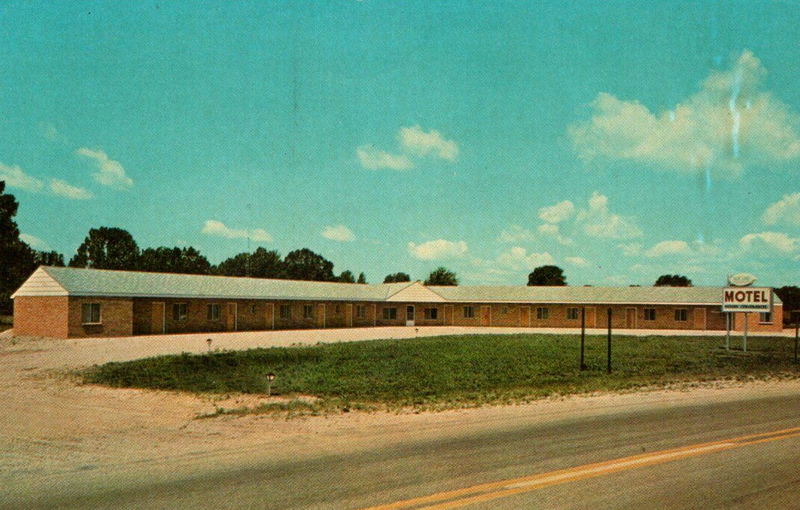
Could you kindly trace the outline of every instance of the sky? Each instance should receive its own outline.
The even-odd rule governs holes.
[[[365,272],[368,282],[381,282],[386,274],[403,271],[420,280],[439,265],[455,271],[463,285],[524,285],[532,268],[551,263],[563,268],[569,285],[651,285],[660,274],[685,274],[697,285],[725,285],[726,274],[750,272],[765,286],[800,283],[800,1],[642,2],[638,1],[512,2],[342,0],[327,2],[1,2],[0,11],[0,177],[20,203],[17,222],[25,240],[35,248],[60,251],[68,260],[92,227],[109,226],[129,230],[140,247],[195,246],[214,263],[259,246],[285,253],[306,246],[334,262],[336,271]]]

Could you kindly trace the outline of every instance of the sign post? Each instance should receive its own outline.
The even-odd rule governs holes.
[[[740,312],[744,312],[743,351],[747,353],[747,339],[749,323],[749,312],[764,313],[772,313],[773,296],[772,289],[765,287],[761,288],[749,287],[728,287],[723,289],[722,311],[730,313]],[[729,340],[726,340],[726,348],[729,348]],[[729,326],[728,330],[730,330],[730,319]]]
[[[608,325],[607,348],[607,373],[610,374],[612,370],[611,361],[612,363],[612,309],[608,307],[607,315],[608,313]]]
[[[580,355],[580,370],[582,371],[587,369],[585,362],[584,354],[585,350],[585,305],[581,310],[581,332]]]

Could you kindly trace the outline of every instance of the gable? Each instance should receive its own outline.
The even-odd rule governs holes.
[[[19,296],[66,296],[69,294],[65,288],[59,284],[56,280],[51,277],[43,267],[39,267],[12,295],[11,298]]]
[[[424,286],[419,282],[414,282],[414,283],[406,287],[387,298],[386,301],[391,302],[417,302],[421,303],[428,302],[443,302],[447,301],[443,297]]]

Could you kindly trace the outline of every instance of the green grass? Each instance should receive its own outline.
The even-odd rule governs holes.
[[[586,352],[587,372],[578,370],[579,337],[570,335],[469,335],[328,344],[311,346],[164,356],[92,367],[81,374],[85,382],[116,387],[131,387],[219,394],[242,393],[265,394],[267,389],[266,373],[273,372],[277,376],[271,392],[289,398],[299,395],[311,395],[320,399],[313,404],[284,404],[313,409],[362,409],[411,407],[428,409],[528,401],[548,396],[603,391],[613,391],[698,381],[800,376],[800,369],[792,362],[793,338],[750,338],[748,353],[724,350],[724,338],[666,337],[614,337],[613,373],[605,374],[606,346],[605,337],[587,337]],[[237,414],[237,410],[218,410],[218,414]],[[735,338],[732,343],[738,348],[741,339]]]

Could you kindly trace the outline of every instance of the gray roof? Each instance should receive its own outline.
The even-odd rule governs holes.
[[[437,295],[449,302],[475,303],[496,302],[601,304],[606,303],[654,304],[720,304],[722,300],[722,287],[590,287],[518,286],[423,286],[417,282],[382,284],[359,284],[165,273],[154,273],[40,266],[13,296],[45,296],[68,295],[77,296],[244,299],[322,300],[341,301],[400,301],[417,302],[421,299],[432,302],[438,300]],[[423,299],[419,289],[427,289],[431,298]],[[780,303],[779,297],[774,296],[776,305]]]

